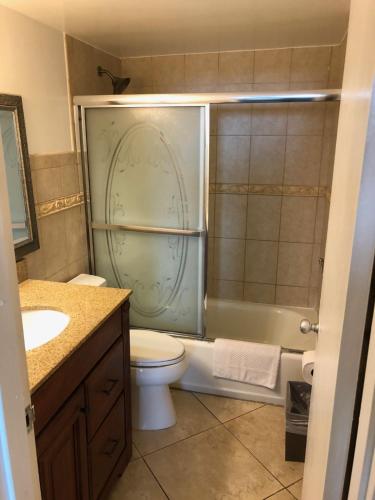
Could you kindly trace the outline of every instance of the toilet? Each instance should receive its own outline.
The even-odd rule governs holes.
[[[176,422],[176,414],[168,385],[181,378],[187,368],[187,361],[185,355],[185,348],[183,343],[165,333],[141,329],[130,329],[130,349],[132,392],[132,420],[133,428],[143,430],[158,430],[173,426]],[[86,274],[81,274],[69,281],[69,283],[96,286],[106,286],[106,280],[100,277]]]

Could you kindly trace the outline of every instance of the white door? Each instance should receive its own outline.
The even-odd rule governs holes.
[[[316,353],[317,357],[315,367],[303,492],[303,500],[340,500],[342,496],[356,390],[358,371],[368,300],[375,245],[375,154],[374,150],[375,134],[375,114],[370,117],[375,69],[375,5],[373,0],[352,0],[351,6],[342,98],[339,121],[324,274],[320,307],[320,326]]]
[[[28,384],[25,352],[22,333],[22,329],[13,244],[11,237],[11,228],[8,198],[2,147],[0,141],[0,496],[1,500],[36,500],[40,498],[39,482],[37,468],[34,432],[27,432],[25,418],[25,409],[30,403],[30,396]]]

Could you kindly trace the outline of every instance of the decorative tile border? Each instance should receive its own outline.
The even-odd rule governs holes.
[[[38,219],[54,214],[58,213],[65,210],[78,206],[83,205],[84,201],[84,193],[80,192],[75,194],[63,197],[58,198],[44,202],[36,204],[36,214]]]
[[[209,187],[209,193],[214,194],[248,194],[271,195],[288,195],[293,196],[318,197],[326,197],[328,200],[329,193],[329,189],[321,186],[275,185],[243,184],[217,183],[216,184],[212,183]]]

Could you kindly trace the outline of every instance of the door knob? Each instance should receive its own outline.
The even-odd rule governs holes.
[[[304,334],[306,334],[312,332],[318,334],[319,330],[319,324],[317,323],[312,323],[307,319],[303,319],[300,324],[300,332]]]

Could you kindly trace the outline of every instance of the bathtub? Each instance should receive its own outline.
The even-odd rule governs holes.
[[[274,404],[285,404],[287,380],[302,380],[301,367],[302,353],[306,350],[314,350],[317,336],[313,333],[302,335],[299,330],[300,321],[305,317],[314,323],[317,319],[317,315],[314,309],[278,306],[228,300],[210,299],[207,305],[207,322],[206,337],[203,341],[187,338],[179,339],[184,343],[188,362],[188,368],[183,377],[174,386],[182,389]],[[271,390],[267,388],[224,379],[217,378],[212,375],[214,338],[225,338],[281,345],[282,349],[278,379],[275,389]]]

